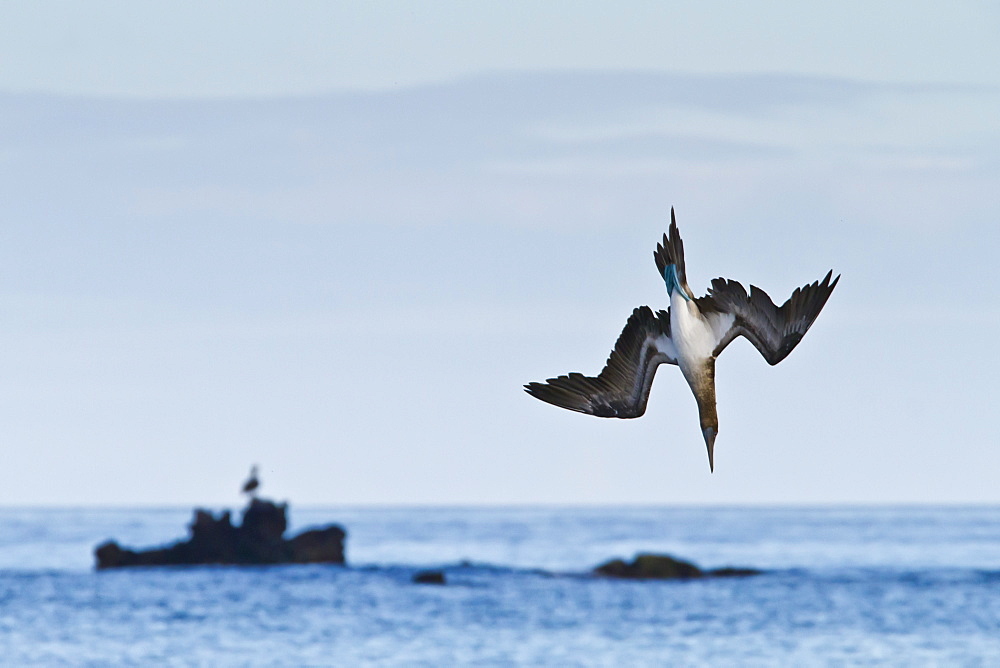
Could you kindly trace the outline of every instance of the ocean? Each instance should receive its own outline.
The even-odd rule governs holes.
[[[0,665],[13,666],[201,665],[206,666],[617,666],[1000,665],[1000,507],[775,507],[290,508],[291,531],[333,522],[347,529],[347,566],[198,567],[94,571],[92,548],[109,537],[131,547],[151,547],[185,537],[192,509],[0,509]],[[629,558],[640,552],[666,553],[706,568],[737,566],[764,569],[760,576],[680,581],[631,581],[594,578],[588,571],[612,557]],[[413,584],[413,574],[425,568],[444,569],[446,585]]]

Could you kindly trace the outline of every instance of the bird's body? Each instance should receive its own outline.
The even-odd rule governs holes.
[[[751,285],[749,295],[738,282],[720,278],[713,280],[709,294],[695,299],[686,280],[683,248],[672,209],[670,232],[657,247],[653,257],[669,294],[670,311],[654,313],[645,305],[634,310],[619,338],[604,369],[596,378],[575,373],[524,386],[528,393],[542,400],[561,407],[602,417],[636,418],[644,414],[651,384],[657,367],[663,363],[677,365],[694,394],[711,467],[714,471],[714,444],[718,429],[715,387],[715,366],[718,355],[736,336],[744,336],[756,347],[770,364],[777,364],[794,348],[816,318],[839,280],[839,276],[831,281],[832,271],[824,279],[796,290],[781,307],[777,307],[763,291]]]
[[[242,488],[242,492],[247,495],[253,497],[258,487],[261,485],[258,477],[258,466],[253,465],[249,476]]]

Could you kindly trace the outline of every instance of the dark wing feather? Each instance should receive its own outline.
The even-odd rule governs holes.
[[[687,286],[683,246],[676,223],[674,209],[671,207],[671,224],[669,228],[669,236],[664,233],[662,242],[657,244],[657,248],[653,256],[662,280],[666,266],[673,264],[677,267],[678,278],[681,284]]]
[[[796,289],[791,296],[781,307],[777,307],[763,290],[751,285],[749,295],[739,282],[721,278],[714,279],[708,295],[696,300],[700,310],[710,319],[728,314],[734,316],[728,330],[719,333],[720,337],[713,354],[717,357],[732,340],[741,335],[748,339],[771,365],[775,365],[787,356],[802,338],[819,314],[839,280],[839,275],[831,282],[832,271],[822,280]]]
[[[603,370],[596,378],[576,373],[549,379],[544,383],[533,382],[525,385],[525,390],[534,397],[560,407],[601,417],[636,418],[644,413],[651,384],[657,367],[662,363],[676,364],[676,352],[670,336],[670,323],[668,311],[660,311],[655,315],[647,305],[634,310],[618,339]]]

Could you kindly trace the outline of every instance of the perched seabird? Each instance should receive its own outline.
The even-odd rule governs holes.
[[[260,486],[260,482],[258,478],[258,466],[253,464],[249,477],[242,487],[242,493],[252,496],[257,488]]]
[[[715,385],[715,361],[723,350],[739,335],[748,339],[771,365],[777,364],[792,351],[816,319],[839,280],[839,275],[831,281],[832,271],[822,280],[796,289],[783,305],[777,307],[763,290],[751,285],[749,295],[739,282],[722,278],[714,279],[706,296],[695,298],[687,282],[682,242],[672,208],[669,236],[665,234],[653,255],[657,268],[666,285],[670,302],[668,310],[655,313],[646,305],[636,308],[624,327],[604,368],[596,378],[574,373],[524,385],[525,390],[534,397],[563,408],[602,417],[635,418],[644,414],[650,389],[657,367],[663,363],[678,365],[696,400],[711,470],[714,471],[714,445],[718,431]]]

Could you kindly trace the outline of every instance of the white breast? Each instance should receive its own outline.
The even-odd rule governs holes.
[[[710,324],[702,319],[693,301],[688,301],[675,292],[671,297],[671,336],[676,347],[678,355],[678,364],[687,376],[686,370],[694,367],[699,363],[712,355],[717,342],[716,334]]]

